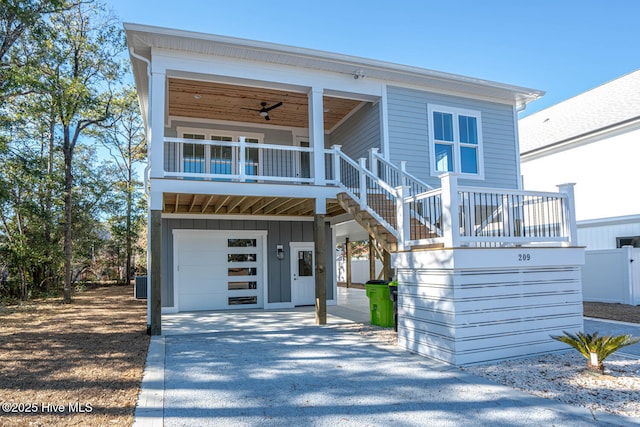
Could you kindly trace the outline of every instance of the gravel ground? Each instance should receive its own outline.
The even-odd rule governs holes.
[[[533,395],[556,400],[572,405],[586,407],[593,411],[602,411],[632,417],[640,418],[640,358],[624,356],[621,352],[614,354],[605,360],[605,375],[594,374],[586,370],[586,358],[571,350],[565,353],[507,361],[497,363],[461,368],[462,370]],[[379,341],[387,345],[397,345],[397,335],[392,329],[360,324],[352,326],[363,336]]]
[[[640,359],[630,358],[615,354],[605,360],[605,375],[594,374],[586,370],[586,359],[574,351],[561,354],[554,354],[487,365],[461,368],[468,372],[540,397],[555,399],[569,404],[632,417],[640,417]]]

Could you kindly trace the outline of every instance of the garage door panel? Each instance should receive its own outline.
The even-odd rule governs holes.
[[[262,306],[263,280],[262,257],[263,235],[237,235],[237,231],[222,232],[205,230],[194,233],[189,230],[179,234],[175,242],[177,267],[174,283],[178,296],[178,310],[183,311],[249,308]]]

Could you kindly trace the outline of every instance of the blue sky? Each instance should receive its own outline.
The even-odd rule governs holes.
[[[523,115],[537,111],[640,68],[640,1],[634,0],[538,0],[528,1],[506,0],[479,0],[437,1],[425,0],[369,1],[327,0],[320,1],[250,0],[105,0],[122,21],[266,41],[358,56],[458,74],[543,90],[548,92],[543,98],[530,104]]]

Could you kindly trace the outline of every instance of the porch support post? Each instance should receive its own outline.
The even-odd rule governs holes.
[[[150,129],[150,142],[148,148],[148,155],[150,166],[150,176],[153,178],[159,178],[163,177],[164,167],[164,134],[165,102],[166,78],[164,69],[160,70],[152,70],[151,87],[152,92],[151,96],[150,115],[151,123],[148,125]]]
[[[383,280],[390,280],[392,279],[391,268],[391,255],[389,251],[385,249],[383,249]]]
[[[315,185],[325,185],[326,178],[325,169],[324,142],[324,122],[323,93],[323,89],[314,87],[308,94],[308,98],[309,134],[311,146],[313,149],[313,181]]]
[[[451,173],[447,173],[441,177],[441,181],[442,221],[442,225],[444,240],[444,246],[448,248],[460,247],[460,227],[458,201],[458,189],[457,176]]]
[[[349,238],[345,238],[345,244],[344,242],[345,247],[346,265],[346,288],[350,288],[352,284],[351,251],[350,246],[350,242]]]
[[[314,238],[315,260],[315,292],[316,300],[315,304],[316,324],[323,325],[327,324],[326,305],[326,271],[325,242],[325,214],[323,210],[319,214],[317,210],[314,216]]]
[[[149,335],[161,335],[161,243],[161,210],[151,209],[151,220],[149,225],[150,231],[150,264],[149,268],[150,274],[150,294],[148,297],[150,306]]]
[[[374,237],[370,235],[369,238],[369,247],[368,245],[369,253],[369,278],[370,280],[374,280],[376,279],[375,270],[375,265],[376,257],[374,245],[375,245],[375,241]]]
[[[565,183],[557,186],[560,192],[565,193],[567,196],[564,212],[565,216],[565,225],[569,234],[569,241],[564,243],[563,246],[577,246],[578,243],[577,238],[576,211],[575,210],[575,200],[574,191],[575,183]]]

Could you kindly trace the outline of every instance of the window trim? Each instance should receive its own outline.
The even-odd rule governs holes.
[[[484,161],[482,127],[482,116],[480,111],[440,105],[434,104],[427,104],[427,117],[429,145],[430,169],[430,175],[435,177],[448,173],[457,173],[461,178],[481,180],[484,179]],[[453,140],[451,143],[453,147],[453,171],[440,171],[436,170],[436,164],[435,147],[436,143],[435,134],[435,129],[433,115],[434,111],[453,115]],[[476,118],[477,124],[477,145],[460,143],[460,131],[458,117],[461,115]],[[475,147],[477,150],[478,173],[463,173],[461,170],[461,147]]]
[[[239,142],[239,137],[244,137],[247,139],[256,139],[258,144],[264,143],[264,134],[240,131],[210,129],[206,129],[194,127],[188,127],[176,126],[176,133],[179,138],[184,138],[184,134],[203,135],[205,141],[211,142],[211,136],[230,137],[233,142]],[[210,173],[211,157],[211,150],[209,146],[205,146],[205,173]],[[179,149],[179,145],[176,145],[177,155],[180,163],[181,173],[184,165],[183,151]],[[260,151],[257,167],[258,167],[258,175],[260,175],[262,171],[262,155]],[[232,161],[232,174],[236,174],[235,167],[237,161],[234,153]]]

